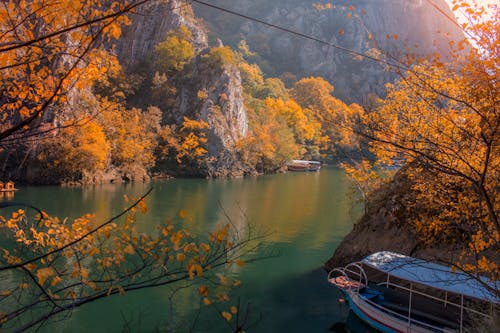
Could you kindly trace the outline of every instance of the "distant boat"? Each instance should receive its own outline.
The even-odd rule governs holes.
[[[317,161],[301,160],[291,160],[287,165],[288,171],[319,171],[321,167],[321,163]]]
[[[411,333],[461,332],[474,326],[473,320],[488,319],[488,315],[478,309],[477,304],[500,304],[500,298],[492,289],[498,291],[500,287],[500,281],[493,282],[484,277],[476,278],[462,272],[454,272],[451,268],[437,264],[391,252],[385,251],[372,254],[360,261],[352,263],[344,267],[333,269],[328,276],[328,281],[342,290],[351,308],[356,315],[372,327],[384,333],[396,333],[400,332]]]
[[[0,181],[0,192],[10,192],[17,191],[18,189],[14,187],[14,182],[10,181],[5,182],[5,183]]]

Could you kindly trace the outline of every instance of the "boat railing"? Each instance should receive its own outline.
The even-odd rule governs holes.
[[[385,281],[385,282],[378,283],[379,286],[392,287],[407,291],[413,294],[417,294],[436,301],[444,303],[446,306],[450,305],[458,308],[459,309],[464,308],[462,309],[468,311],[466,312],[477,314],[486,317],[490,317],[489,315],[484,313],[465,306],[461,304],[455,303],[447,299],[447,297],[445,299],[438,297],[413,289],[408,288],[400,285]],[[447,296],[447,292],[446,295]]]
[[[361,264],[362,263],[354,262],[356,263],[347,264],[349,265],[345,266],[344,271],[358,277],[358,283],[361,285],[368,285],[368,281],[367,276]],[[352,269],[357,269],[357,271],[356,271]]]
[[[378,304],[371,300],[363,297],[363,301],[377,308],[382,311],[387,313],[401,320],[402,321],[410,323],[412,325],[417,325],[427,329],[430,329],[439,332],[446,332],[449,330],[445,330],[445,328],[432,325],[433,324],[426,323],[416,319],[406,316],[394,311],[387,308],[383,306]],[[450,331],[448,332],[452,332],[454,331]]]
[[[360,263],[352,263],[342,268],[340,267],[331,270],[328,275],[328,281],[344,289],[348,289],[359,293],[359,290],[368,284],[368,280],[365,272]],[[333,277],[333,273],[339,273],[339,277],[340,276],[344,277],[340,281]]]

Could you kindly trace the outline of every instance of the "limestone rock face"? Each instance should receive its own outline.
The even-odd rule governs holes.
[[[318,9],[317,3],[327,3],[314,0],[278,0],[274,1],[254,0],[216,0],[211,3],[266,21],[347,49],[395,63],[391,56],[401,60],[406,53],[430,54],[438,51],[443,52],[448,44],[449,39],[457,40],[464,37],[456,26],[428,2],[419,0],[357,0],[333,1],[331,8]],[[314,76],[323,76],[335,86],[334,94],[346,102],[362,102],[369,92],[384,96],[384,84],[393,80],[395,76],[383,63],[360,57],[351,53],[266,26],[259,23],[243,19],[201,6],[195,5],[194,10],[207,21],[210,29],[216,33],[225,43],[236,44],[240,38],[245,38],[251,49],[255,51],[271,65],[271,74],[278,76],[285,72],[292,72],[299,77]],[[432,1],[453,17],[445,0]],[[391,55],[386,57],[385,52]]]
[[[422,242],[413,226],[412,220],[417,214],[419,207],[412,189],[412,182],[406,174],[404,168],[395,175],[393,180],[375,193],[362,218],[354,225],[353,229],[342,241],[335,251],[333,255],[325,264],[325,269],[329,271],[335,267],[344,266],[351,262],[358,261],[372,253],[380,251],[389,251],[433,261],[453,262],[460,256],[460,249],[451,244],[440,244],[438,248],[430,246]]]
[[[242,164],[236,150],[236,144],[248,134],[248,120],[244,104],[240,73],[234,65],[224,65],[220,68],[205,68],[200,64],[201,60],[198,56],[192,63],[192,70],[188,79],[184,80],[178,88],[177,108],[174,113],[178,124],[184,116],[194,119],[206,121],[209,125],[208,144],[208,161],[204,175],[208,177],[238,177],[256,172]]]
[[[191,63],[187,72],[183,73],[184,77],[176,79],[177,100],[175,110],[168,110],[164,117],[170,123],[181,125],[184,117],[205,121],[209,124],[208,147],[208,162],[203,170],[197,170],[198,175],[209,177],[236,177],[255,172],[243,166],[235,149],[236,143],[248,134],[248,123],[243,98],[240,73],[236,67],[227,65],[221,68],[201,69],[199,55]],[[139,14],[131,17],[132,24],[124,29],[123,35],[117,43],[116,50],[121,63],[128,69],[133,69],[153,54],[155,45],[162,41],[169,31],[176,30],[183,25],[188,27],[192,34],[192,42],[198,55],[208,52],[207,36],[205,30],[193,14],[190,6],[183,1],[176,0],[152,2],[140,8]],[[200,98],[200,93],[206,94],[204,98]],[[215,47],[222,46],[220,41]],[[183,174],[181,169],[178,174]]]
[[[138,12],[130,17],[131,24],[123,28],[122,35],[116,44],[116,52],[119,58],[121,64],[128,68],[138,65],[146,58],[153,53],[155,45],[164,40],[169,31],[176,30],[185,25],[191,32],[193,37],[192,41],[196,51],[204,49],[208,46],[206,33],[200,24],[194,17],[189,6],[184,1],[178,0],[170,0],[168,1],[151,1],[144,5],[139,7]]]

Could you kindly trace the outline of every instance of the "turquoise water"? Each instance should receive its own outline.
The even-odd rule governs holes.
[[[343,172],[335,168],[323,168],[319,173],[292,173],[231,180],[212,180],[190,179],[167,180],[148,183],[106,185],[81,188],[41,187],[22,187],[11,200],[30,203],[55,216],[74,218],[93,211],[101,221],[121,211],[125,206],[122,195],[139,196],[152,186],[154,190],[147,200],[149,212],[144,221],[147,226],[153,228],[156,221],[177,216],[180,209],[186,210],[185,227],[200,233],[213,229],[217,224],[227,222],[227,216],[237,228],[250,224],[268,233],[264,243],[276,256],[251,263],[233,272],[243,283],[232,295],[233,300],[239,299],[243,309],[250,308],[248,323],[255,323],[246,332],[328,332],[330,327],[337,322],[346,319],[348,308],[337,300],[342,296],[325,282],[326,274],[322,268],[323,263],[331,256],[335,248],[352,227],[353,222],[359,217],[360,208],[353,204],[353,192]],[[57,323],[44,326],[42,332],[189,332],[199,304],[196,292],[189,289],[181,290],[172,298],[173,289],[164,287],[142,290],[98,301],[74,310],[71,317]],[[222,318],[211,307],[204,307],[191,332],[231,332]],[[356,332],[366,331],[364,328],[355,328]]]

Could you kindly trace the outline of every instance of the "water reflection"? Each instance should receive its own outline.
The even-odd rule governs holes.
[[[204,233],[229,220],[240,230],[244,230],[249,223],[260,229],[271,232],[265,243],[280,252],[280,256],[237,268],[232,273],[244,283],[233,295],[234,299],[240,298],[243,304],[251,303],[251,315],[263,316],[254,332],[325,332],[336,322],[348,315],[337,300],[341,294],[325,282],[325,274],[320,268],[332,253],[336,245],[350,229],[358,211],[353,212],[348,181],[340,170],[325,168],[318,173],[294,173],[233,180],[209,180],[189,179],[167,180],[149,183],[103,185],[80,188],[42,187],[27,187],[16,193],[16,201],[28,202],[47,211],[49,214],[74,218],[90,212],[95,213],[97,222],[101,222],[118,213],[126,206],[122,196],[138,197],[154,185],[154,191],[147,199],[149,210],[148,215],[139,221],[140,227],[150,231],[160,222],[169,217],[174,223],[181,223],[195,233]],[[114,297],[96,302],[75,310],[71,318],[45,328],[45,332],[121,332],[124,325],[133,317],[133,331],[155,331],[159,328],[175,327],[176,332],[185,332],[192,323],[192,317],[199,305],[199,298],[195,290],[187,289],[174,293],[175,311],[171,311],[170,297],[175,289],[160,288],[128,293],[123,297]],[[211,308],[205,308],[193,332],[223,332],[228,328],[223,320]],[[177,217],[180,209],[187,211],[187,218],[182,220]]]

